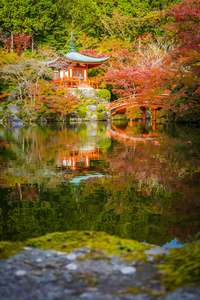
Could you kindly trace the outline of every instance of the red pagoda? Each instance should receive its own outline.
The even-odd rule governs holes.
[[[109,59],[109,57],[101,58],[95,58],[84,55],[78,53],[74,50],[73,35],[73,31],[71,34],[71,47],[70,51],[66,54],[60,53],[60,57],[56,59],[47,63],[48,66],[53,69],[52,74],[54,84],[64,87],[75,88],[82,87],[98,89],[99,79],[97,78],[88,78],[88,69],[94,68],[99,66],[105,62]]]

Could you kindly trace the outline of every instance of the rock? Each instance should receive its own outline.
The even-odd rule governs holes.
[[[68,254],[66,257],[68,260],[74,260],[78,257],[73,253]]]
[[[15,275],[20,277],[25,276],[27,272],[24,270],[17,270],[15,273]]]
[[[7,112],[11,112],[12,114],[16,114],[20,112],[21,111],[17,105],[11,105],[7,108]]]
[[[123,250],[124,248],[124,246],[119,246],[118,248],[119,250]]]
[[[109,110],[107,113],[107,118],[110,119],[111,117],[111,112]]]
[[[91,121],[97,121],[97,117],[95,114],[93,116],[92,114]]]
[[[199,300],[200,298],[200,289],[196,287],[182,287],[184,288],[180,288],[173,292],[167,295],[163,297],[157,299],[159,300]]]
[[[89,120],[91,116],[91,113],[87,111],[86,114],[85,120]]]
[[[39,263],[43,261],[42,258],[37,258],[35,261]]]
[[[69,113],[70,118],[74,118],[77,117],[77,111],[76,111]]]
[[[46,124],[47,123],[47,119],[45,117],[41,117],[40,120],[41,123],[45,123]]]
[[[156,248],[152,248],[148,250],[147,250],[144,252],[145,254],[150,256],[163,255],[167,255],[169,254],[169,250],[163,247],[154,247]]]
[[[92,112],[95,112],[96,110],[96,106],[94,105],[88,105],[87,108],[88,109]]]
[[[70,118],[70,123],[77,123],[77,118]]]
[[[26,246],[22,247],[25,249],[23,250],[30,251],[33,249],[33,248]]]
[[[68,283],[72,282],[72,279],[69,273],[68,272],[64,272],[63,275],[63,276]]]
[[[22,120],[17,117],[13,117],[15,118],[12,120],[12,127],[15,128],[19,128],[23,127],[26,123]]]
[[[129,266],[127,267],[125,267],[120,270],[122,274],[129,274],[137,272],[135,271],[137,270],[133,267]]]
[[[76,264],[72,263],[71,263],[67,265],[66,264],[66,268],[69,270],[76,270],[78,268]]]

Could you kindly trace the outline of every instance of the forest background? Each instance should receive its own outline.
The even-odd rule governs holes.
[[[104,57],[108,55],[112,57],[106,65],[90,71],[89,76],[96,76],[101,78],[101,87],[108,89],[112,92],[113,99],[129,95],[142,95],[141,100],[155,101],[156,96],[167,94],[171,95],[166,101],[165,112],[173,116],[177,115],[184,121],[200,121],[200,101],[199,97],[200,89],[200,0],[171,1],[165,0],[146,0],[142,1],[136,0],[125,1],[119,0],[114,1],[76,0],[72,2],[68,0],[42,0],[38,1],[28,0],[1,0],[0,8],[0,94],[9,94],[9,98],[1,98],[1,107],[5,110],[10,103],[17,103],[30,116],[36,113],[43,114],[48,112],[67,114],[73,110],[78,101],[74,98],[66,97],[66,91],[60,89],[56,91],[50,83],[51,77],[51,72],[42,62],[57,58],[60,52],[66,53],[70,48],[70,34],[73,29],[76,47],[76,51],[95,57]],[[130,103],[127,115],[132,112]]]

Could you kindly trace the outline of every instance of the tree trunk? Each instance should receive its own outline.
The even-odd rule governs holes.
[[[34,50],[34,33],[32,33],[32,38],[31,47],[33,53]]]
[[[14,47],[13,36],[13,32],[11,32],[11,40],[10,51],[13,51]]]

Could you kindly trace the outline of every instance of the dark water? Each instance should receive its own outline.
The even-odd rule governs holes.
[[[125,238],[129,238],[148,243],[160,245],[181,245],[193,239],[200,229],[200,128],[192,126],[132,123],[117,123],[110,125],[104,122],[101,123],[89,123],[69,126],[65,125],[29,126],[13,130],[0,126],[0,240],[23,240],[27,238],[39,236],[49,232],[73,230],[92,230],[103,231]]]

